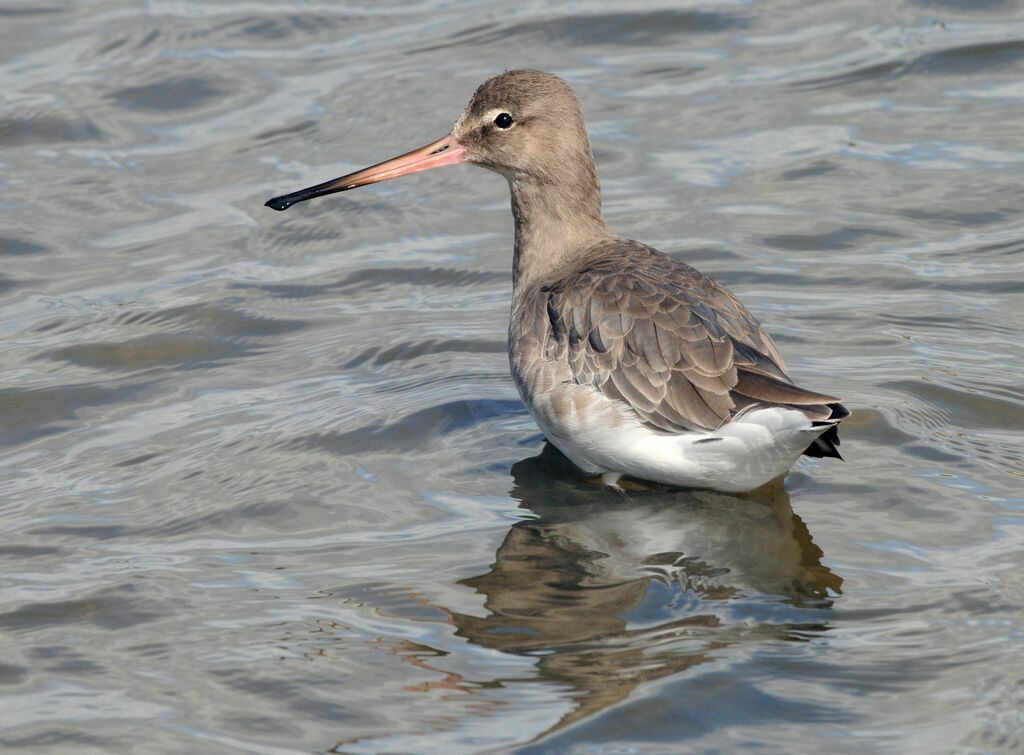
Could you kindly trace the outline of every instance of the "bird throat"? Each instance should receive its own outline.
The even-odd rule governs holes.
[[[516,299],[526,290],[568,270],[598,242],[612,236],[601,215],[600,189],[595,175],[589,176],[590,180],[569,185],[541,180],[520,174],[509,177],[512,209],[515,225],[515,239],[513,269],[513,292]]]

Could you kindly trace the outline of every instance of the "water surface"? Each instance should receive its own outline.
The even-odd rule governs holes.
[[[6,751],[157,752],[544,752],[783,751],[1018,752],[1024,749],[1024,193],[1024,9],[1017,2],[614,2],[501,5],[478,2],[55,2],[8,3],[1,11],[0,194],[0,526],[0,743]],[[655,489],[623,497],[585,483],[543,442],[508,378],[504,339],[510,291],[511,218],[502,178],[467,167],[450,168],[271,213],[265,199],[361,167],[443,136],[482,78],[525,65],[565,76],[582,100],[603,182],[608,225],[684,259],[730,286],[773,334],[799,384],[841,396],[855,413],[842,427],[845,462],[802,460],[785,483],[749,497]]]

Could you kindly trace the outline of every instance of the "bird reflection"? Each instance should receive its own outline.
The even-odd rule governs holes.
[[[639,683],[672,674],[709,660],[714,652],[732,644],[754,640],[802,640],[826,630],[832,596],[839,593],[842,579],[821,563],[822,553],[793,509],[780,481],[741,497],[714,492],[649,489],[620,494],[579,479],[571,463],[549,444],[540,455],[513,465],[514,487],[510,493],[531,516],[510,528],[488,573],[461,582],[485,596],[486,617],[451,613],[459,634],[482,646],[536,657],[541,676],[573,687],[579,702],[554,728],[559,729],[624,699]]]

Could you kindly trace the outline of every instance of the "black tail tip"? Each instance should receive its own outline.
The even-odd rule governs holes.
[[[842,461],[844,460],[837,447],[841,444],[838,434],[838,426],[832,425],[807,448],[802,454],[814,458],[836,458]]]

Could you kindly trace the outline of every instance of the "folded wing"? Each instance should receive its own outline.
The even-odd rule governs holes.
[[[784,364],[769,336],[730,292],[694,269],[636,242],[616,240],[611,248],[598,249],[590,262],[582,264],[572,275],[537,290],[524,305],[544,309],[544,317],[523,317],[518,322],[530,322],[544,331],[532,333],[546,358],[567,362],[574,382],[593,385],[610,398],[626,402],[647,426],[668,433],[713,430],[750,405],[783,405],[799,409],[812,420],[830,424],[848,414],[836,398],[796,387],[786,374]],[[832,441],[827,439],[807,450],[811,454],[836,455],[837,434]]]

